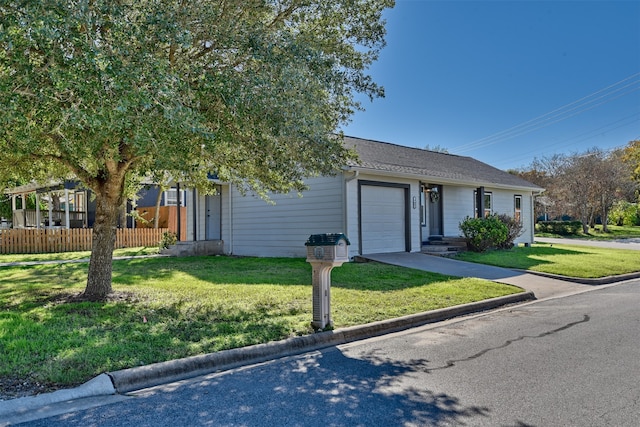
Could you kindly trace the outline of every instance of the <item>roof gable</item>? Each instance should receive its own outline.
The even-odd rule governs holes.
[[[543,189],[521,178],[469,157],[453,155],[388,143],[344,136],[345,147],[356,149],[359,158],[348,166],[355,169],[361,169],[404,176],[409,175],[419,177],[424,180],[431,180],[449,183],[470,184],[476,186],[489,186],[524,189],[539,191]]]

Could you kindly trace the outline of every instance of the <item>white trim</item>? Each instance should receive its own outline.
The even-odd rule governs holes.
[[[386,176],[400,179],[402,178],[415,180],[419,180],[423,182],[436,182],[441,185],[447,184],[452,185],[470,187],[476,188],[481,186],[495,188],[495,189],[516,190],[524,192],[540,192],[545,190],[539,187],[516,186],[486,181],[480,181],[458,180],[436,176],[432,176],[424,174],[418,174],[403,172],[386,171],[360,167],[351,166],[346,168],[347,171],[360,172],[378,176]]]
[[[164,191],[163,198],[164,196],[164,206],[177,206],[178,193],[176,188],[171,188]],[[186,206],[186,190],[182,189],[180,191],[180,206],[182,207]]]
[[[36,218],[36,229],[40,229],[41,227],[41,220],[40,203],[39,196],[37,192],[35,194]]]

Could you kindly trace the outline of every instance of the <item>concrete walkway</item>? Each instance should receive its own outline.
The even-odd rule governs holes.
[[[89,263],[90,258],[78,258],[80,259],[60,260],[51,260],[31,261],[9,262],[0,263],[0,267],[32,266],[37,265],[52,265],[56,264],[77,263]],[[148,258],[169,257],[169,255],[159,254],[152,254],[148,255],[135,255],[129,256],[113,257],[113,261],[141,259]]]
[[[542,299],[567,295],[589,289],[593,285],[578,283],[574,283],[550,277],[546,277],[509,269],[462,261],[420,253],[392,253],[367,255],[366,258],[375,261],[405,267],[438,273],[451,276],[480,278],[517,286],[534,293],[536,299]]]

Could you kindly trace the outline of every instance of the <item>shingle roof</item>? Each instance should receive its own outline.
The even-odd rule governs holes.
[[[453,183],[510,188],[527,189],[540,192],[542,188],[516,176],[469,157],[460,156],[409,147],[388,143],[344,136],[345,146],[356,149],[359,159],[348,166],[355,169],[394,174],[405,176],[409,175],[418,177],[422,180],[428,180],[434,183]]]

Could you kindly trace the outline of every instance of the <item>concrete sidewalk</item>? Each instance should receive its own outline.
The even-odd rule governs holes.
[[[640,250],[640,238],[620,239],[608,241],[591,240],[583,239],[572,239],[550,238],[536,237],[535,241],[540,243],[559,244],[582,246],[589,246],[616,249]]]
[[[9,262],[0,263],[0,267],[32,266],[39,265],[52,265],[56,264],[77,263],[89,263],[91,258],[78,258],[80,259],[58,260],[51,260],[31,261]],[[137,255],[127,256],[113,257],[113,261],[128,260],[142,259],[149,258],[170,257],[169,255],[159,254],[151,254],[149,255]]]

